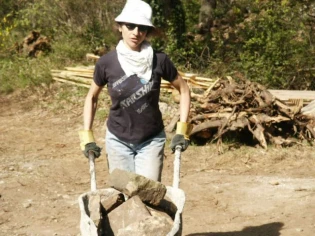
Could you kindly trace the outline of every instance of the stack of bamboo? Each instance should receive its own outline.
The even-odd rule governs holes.
[[[52,74],[54,80],[61,82],[85,87],[89,87],[92,81],[94,69],[94,66],[85,67],[81,66],[79,67],[65,67],[65,70],[51,70]],[[198,76],[194,74],[179,72],[182,77],[186,80],[190,88],[198,88],[205,89],[209,88],[214,81],[214,79],[206,78]],[[173,89],[171,84],[167,80],[162,80],[161,85],[161,89],[165,91],[171,92]]]
[[[65,70],[51,70],[52,78],[57,81],[64,83],[70,84],[83,87],[90,87],[90,85],[92,81],[94,70],[94,66],[89,66],[91,67],[65,67]]]

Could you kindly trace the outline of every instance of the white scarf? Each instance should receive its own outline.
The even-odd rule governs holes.
[[[116,48],[118,57],[118,60],[121,66],[125,73],[128,77],[135,74],[142,80],[146,83],[150,80],[152,73],[153,54],[153,50],[151,46],[147,41],[143,41],[142,45],[141,46],[140,52],[131,50],[126,47],[123,41],[121,39]]]

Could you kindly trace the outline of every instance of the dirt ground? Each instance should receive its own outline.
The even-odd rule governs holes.
[[[0,235],[80,235],[79,225],[80,213],[77,198],[90,189],[90,180],[87,160],[80,151],[77,131],[82,128],[82,113],[84,90],[55,84],[49,88],[43,87],[27,92],[19,92],[9,95],[1,95],[0,102]],[[186,193],[186,202],[183,214],[183,235],[195,236],[199,235],[212,236],[291,236],[296,235],[311,236],[315,235],[315,153],[312,147],[305,144],[288,148],[279,149],[271,147],[266,150],[259,148],[244,146],[231,150],[224,146],[224,154],[218,155],[215,143],[202,146],[191,146],[182,155],[181,178],[180,186]],[[96,162],[97,189],[107,188],[108,173],[106,159],[104,153]],[[162,181],[165,185],[171,185],[173,170],[173,155],[167,146]],[[104,123],[100,121],[94,124],[95,135],[100,146],[104,143]],[[74,96],[64,96],[70,93]]]

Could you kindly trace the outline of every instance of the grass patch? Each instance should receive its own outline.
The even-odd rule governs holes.
[[[47,63],[47,58],[40,60],[34,59],[30,59],[14,56],[9,59],[3,60],[0,67],[0,93],[8,93],[13,91],[16,89],[21,89],[31,86],[37,86],[43,83],[50,83],[52,80],[50,73],[49,63]]]
[[[16,90],[17,89],[24,89],[28,87],[35,87],[41,84],[50,84],[52,81],[51,69],[62,69],[67,66],[71,66],[81,64],[87,64],[85,57],[86,53],[90,52],[90,49],[80,38],[69,35],[65,35],[57,40],[51,42],[52,49],[51,52],[44,53],[37,58],[33,58],[27,57],[12,50],[12,45],[7,45],[0,50],[0,94],[7,94]]]

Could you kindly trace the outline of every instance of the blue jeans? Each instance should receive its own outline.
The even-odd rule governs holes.
[[[161,174],[163,166],[164,153],[164,149],[166,138],[164,130],[154,137],[147,140],[140,144],[136,145],[132,144],[122,141],[113,134],[107,129],[106,132],[105,142],[107,158],[109,167],[110,174],[116,168],[124,170],[138,174],[146,177],[156,181],[161,181]]]

